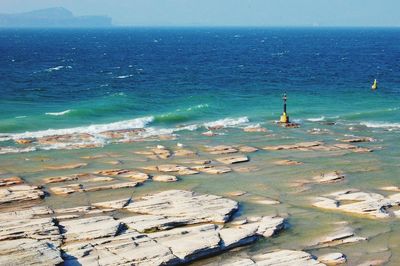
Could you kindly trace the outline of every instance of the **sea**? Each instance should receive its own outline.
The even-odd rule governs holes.
[[[244,250],[250,253],[265,249],[287,248],[306,249],[312,241],[328,232],[334,227],[333,223],[346,222],[368,241],[331,248],[323,251],[341,251],[348,256],[349,265],[357,265],[367,259],[387,259],[390,265],[400,265],[400,219],[377,220],[313,208],[310,203],[310,198],[329,192],[350,188],[385,194],[377,188],[384,186],[400,186],[400,28],[316,28],[119,28],[97,29],[0,29],[0,173],[5,176],[18,175],[31,182],[38,183],[45,177],[70,173],[78,170],[54,171],[43,171],[46,164],[79,162],[81,157],[107,152],[125,163],[122,167],[136,167],[152,163],[140,161],[133,152],[152,145],[175,147],[178,142],[196,150],[206,145],[229,144],[244,144],[259,147],[315,140],[329,142],[352,137],[370,137],[376,139],[374,143],[360,144],[373,148],[374,152],[363,154],[339,154],[328,156],[322,152],[310,153],[260,151],[250,156],[250,163],[261,170],[251,173],[234,173],[215,177],[202,174],[183,178],[177,184],[149,184],[138,189],[139,194],[170,188],[181,188],[220,195],[237,189],[249,191],[254,195],[271,197],[283,202],[279,207],[256,205],[251,198],[243,197],[241,213],[251,215],[270,213],[287,215],[290,225],[287,231],[271,240],[262,241]],[[293,193],[290,185],[297,180],[311,177],[321,172],[339,170],[346,173],[346,181],[342,183],[317,186],[302,193]],[[95,137],[85,144],[96,144],[96,148],[70,149],[59,143],[44,143],[36,142],[25,145],[18,144],[14,140],[66,135],[67,134],[89,134]],[[127,129],[143,129],[140,139],[118,143],[99,133]],[[282,95],[287,94],[287,111],[292,122],[299,123],[301,127],[291,129],[279,127],[276,123],[283,110]],[[50,205],[59,206],[80,204],[88,198],[71,196],[69,201],[47,199]],[[276,166],[272,162],[278,159],[290,159],[303,162],[302,166]],[[268,129],[268,133],[246,133],[242,128],[260,126]],[[226,129],[212,137],[201,135],[210,128],[222,126]],[[90,163],[87,169],[111,168],[104,165],[105,158]],[[96,195],[101,198],[119,197],[120,191]],[[174,140],[154,140],[160,134],[173,134]],[[376,78],[379,88],[372,91],[371,86]],[[309,249],[317,255],[322,251]],[[140,141],[149,137],[151,141]]]

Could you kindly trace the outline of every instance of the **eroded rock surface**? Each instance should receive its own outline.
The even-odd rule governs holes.
[[[312,205],[319,208],[341,211],[377,218],[386,218],[394,215],[390,210],[391,207],[400,205],[400,199],[398,199],[393,195],[385,198],[382,194],[364,192],[354,189],[350,189],[329,194],[321,197],[317,197]]]

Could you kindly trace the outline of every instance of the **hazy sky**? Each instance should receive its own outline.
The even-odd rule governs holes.
[[[13,13],[51,7],[64,7],[70,10],[76,15],[107,15],[113,18],[115,25],[161,26],[310,26],[314,25],[327,26],[400,26],[400,0],[0,0],[0,13]]]

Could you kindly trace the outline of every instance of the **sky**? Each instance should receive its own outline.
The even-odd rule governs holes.
[[[76,15],[106,15],[112,17],[114,25],[125,26],[257,26],[261,27],[276,26],[390,26],[400,27],[400,0],[0,0],[0,13],[16,13],[51,7],[63,7],[69,9]]]

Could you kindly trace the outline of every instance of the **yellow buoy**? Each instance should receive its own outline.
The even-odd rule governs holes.
[[[373,89],[371,90],[376,90],[378,88],[378,84],[376,79],[375,79],[373,84],[371,88]]]
[[[283,96],[283,113],[280,118],[280,123],[282,123],[286,124],[290,123],[289,120],[289,116],[287,115],[286,104],[287,99],[286,92]]]

